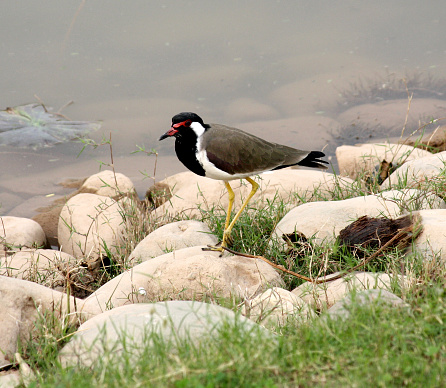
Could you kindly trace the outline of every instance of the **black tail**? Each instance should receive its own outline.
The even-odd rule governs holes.
[[[319,158],[321,158],[325,156],[326,155],[322,152],[318,151],[311,151],[304,159],[297,163],[297,165],[308,167],[326,169],[328,168],[323,164],[329,164],[329,163],[323,160],[319,160]]]

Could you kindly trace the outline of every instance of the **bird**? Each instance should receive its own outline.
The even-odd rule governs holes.
[[[205,124],[202,118],[193,112],[182,112],[172,117],[171,128],[160,137],[159,141],[171,137],[175,137],[175,151],[178,158],[186,167],[197,175],[223,181],[227,191],[229,201],[222,241],[216,246],[209,247],[210,250],[223,252],[231,242],[231,232],[238,219],[260,186],[251,177],[264,172],[276,170],[292,166],[299,166],[323,169],[327,169],[328,162],[320,159],[326,155],[320,151],[304,151],[287,146],[270,142],[242,130],[221,124]],[[232,220],[230,220],[235,196],[229,181],[245,178],[251,185],[251,191]]]

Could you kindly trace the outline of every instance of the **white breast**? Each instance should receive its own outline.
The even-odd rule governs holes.
[[[236,174],[232,175],[225,172],[217,168],[213,163],[209,161],[206,152],[202,147],[202,136],[205,131],[205,129],[200,123],[194,122],[191,125],[191,127],[197,135],[198,140],[197,143],[197,150],[196,157],[205,170],[205,176],[211,178],[211,179],[228,181],[233,180],[245,178],[262,172],[262,171],[245,174]]]
[[[226,181],[240,179],[255,175],[262,171],[245,174],[230,174],[223,171],[217,168],[207,157],[205,150],[201,150],[201,142],[199,141],[197,146],[197,150],[196,157],[203,167],[205,171],[205,176],[211,178],[211,179],[222,180]]]

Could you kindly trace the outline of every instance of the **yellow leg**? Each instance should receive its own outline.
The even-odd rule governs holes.
[[[234,200],[235,196],[231,186],[230,186],[229,182],[225,181],[224,183],[228,193],[228,207],[226,217],[225,226],[224,230],[225,232],[228,228],[230,221],[231,214]],[[225,238],[226,235],[224,231],[224,234],[223,239],[220,246],[208,246],[208,248],[203,248],[203,250],[224,252],[223,251],[223,246],[227,246],[227,241],[228,237]]]
[[[229,200],[226,218],[224,231],[225,230],[228,228],[234,200],[235,196],[231,186],[230,186],[229,182],[225,181],[224,183],[228,192],[228,200]]]
[[[228,192],[228,197],[229,201],[225,224],[225,228],[221,245],[216,247],[210,246],[207,249],[203,248],[203,250],[219,251],[222,252],[224,247],[228,247],[228,242],[231,238],[230,235],[233,227],[243,211],[260,186],[249,177],[245,179],[251,184],[252,188],[250,193],[233,219],[230,224],[230,218],[232,210],[235,195],[229,183],[225,181],[225,186]]]
[[[248,177],[246,179],[252,186],[252,188],[250,193],[242,205],[240,209],[234,217],[232,221],[229,226],[225,225],[225,229],[223,237],[222,246],[227,246],[226,242],[230,239],[230,235],[233,227],[243,211],[246,207],[249,202],[256,192],[258,190],[259,186],[255,181]],[[234,194],[231,188],[232,196],[234,196]],[[231,209],[232,211],[232,203],[230,203]],[[227,214],[227,224],[229,219]]]

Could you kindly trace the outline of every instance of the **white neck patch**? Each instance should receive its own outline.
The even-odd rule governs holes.
[[[193,130],[197,136],[198,139],[205,131],[205,128],[198,122],[192,122],[190,126]]]

